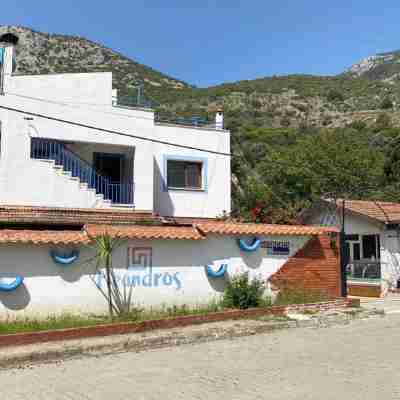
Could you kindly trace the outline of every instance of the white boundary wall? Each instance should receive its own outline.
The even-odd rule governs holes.
[[[225,278],[210,278],[206,273],[206,265],[214,263],[229,262],[228,273],[229,277],[238,272],[248,271],[250,276],[266,280],[284,264],[286,260],[304,246],[310,237],[265,237],[261,240],[290,241],[290,255],[267,255],[267,250],[263,247],[252,253],[240,252],[236,239],[232,237],[212,236],[205,240],[197,241],[173,240],[129,241],[118,249],[114,256],[113,265],[120,267],[118,274],[122,277],[127,276],[135,283],[134,300],[138,305],[146,307],[152,306],[159,307],[177,304],[197,305],[207,303],[221,296],[225,286]],[[107,305],[92,279],[93,266],[85,265],[84,261],[92,255],[92,249],[82,249],[78,263],[68,266],[62,266],[55,264],[49,254],[51,247],[43,246],[2,245],[0,249],[0,281],[8,282],[17,275],[22,275],[25,279],[24,284],[12,293],[0,292],[0,318],[16,316],[32,316],[67,313],[102,313],[107,311]],[[127,270],[128,260],[128,248],[139,249],[152,247],[152,267]]]

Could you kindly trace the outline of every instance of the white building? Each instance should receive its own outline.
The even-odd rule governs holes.
[[[363,296],[383,296],[390,290],[398,290],[400,283],[400,238],[399,234],[400,218],[400,204],[387,202],[373,201],[344,200],[345,261],[347,268],[347,281],[349,294]],[[330,201],[322,201],[302,213],[299,222],[313,225],[341,227],[343,219],[343,205],[342,200],[338,200],[336,205]]]
[[[311,289],[324,290],[330,298],[340,296],[340,279],[338,259],[331,247],[336,229],[225,223],[216,218],[231,211],[230,164],[230,133],[223,129],[223,115],[219,110],[213,125],[197,119],[173,122],[156,120],[154,112],[148,108],[118,106],[117,92],[112,89],[112,73],[67,74],[22,76],[13,73],[13,57],[17,37],[5,34],[0,40],[1,83],[0,102],[1,139],[0,162],[0,316],[77,312],[102,312],[108,308],[96,285],[102,285],[93,265],[88,266],[86,262],[93,254],[93,239],[104,232],[122,239],[123,243],[113,258],[121,283],[135,286],[134,301],[141,305],[196,304],[205,303],[221,296],[228,278],[237,272],[244,271],[267,282],[274,275],[301,283],[308,274],[321,274],[306,286]],[[323,249],[318,260],[311,254],[309,264],[303,260],[314,247]],[[298,252],[302,252],[300,262],[288,263],[292,259],[296,260]]]
[[[152,109],[116,106],[111,73],[62,74],[25,76],[12,74],[14,45],[10,43],[3,43],[0,106],[1,137],[0,178],[0,204],[31,205],[57,207],[98,208],[127,207],[168,216],[214,218],[230,211],[230,133],[223,129],[222,115],[218,112],[215,123],[207,125],[198,120],[188,123],[157,122]]]

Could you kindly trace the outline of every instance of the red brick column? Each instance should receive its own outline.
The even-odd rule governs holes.
[[[327,234],[311,237],[310,240],[275,273],[268,279],[272,284],[280,289],[284,286],[302,288],[307,290],[325,293],[328,297],[336,298],[341,296],[340,254],[340,246],[338,234],[332,237]]]

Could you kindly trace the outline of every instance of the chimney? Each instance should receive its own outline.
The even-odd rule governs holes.
[[[116,89],[112,89],[112,105],[115,106],[118,104],[118,90]]]
[[[224,108],[220,107],[216,110],[215,121],[215,123],[216,129],[221,130],[225,129],[224,128],[224,118],[223,109]]]
[[[10,33],[7,33],[0,36],[0,95],[4,95],[5,91],[6,91],[10,76],[12,75],[16,68],[15,57],[15,47],[19,40],[17,36]]]

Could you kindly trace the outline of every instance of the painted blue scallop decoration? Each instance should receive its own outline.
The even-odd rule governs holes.
[[[214,270],[212,265],[207,265],[207,275],[213,278],[216,278],[223,277],[227,271],[228,265],[229,264],[221,264],[218,270]]]
[[[247,252],[252,252],[257,250],[261,245],[261,239],[255,237],[252,242],[253,243],[248,243],[243,239],[238,239],[238,244],[241,250]]]
[[[3,292],[11,292],[15,290],[20,286],[21,286],[24,280],[25,279],[21,276],[17,276],[13,282],[9,283],[1,283],[0,281],[0,291]]]
[[[73,264],[79,257],[79,252],[78,250],[74,250],[68,255],[53,250],[50,253],[53,260],[56,264],[63,265],[63,266]]]

